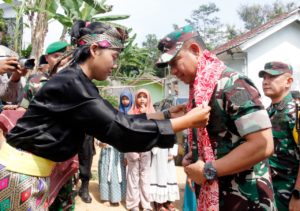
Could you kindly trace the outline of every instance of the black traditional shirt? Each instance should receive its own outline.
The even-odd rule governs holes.
[[[136,151],[138,152],[147,151],[156,146],[163,148],[168,148],[172,147],[175,141],[174,133],[171,124],[169,120],[146,120],[146,115],[131,115],[127,116],[116,110],[105,100],[100,96],[96,87],[87,77],[78,65],[74,65],[63,70],[47,82],[38,92],[32,101],[23,117],[18,121],[16,126],[7,135],[7,143],[14,147],[57,162],[64,161],[76,154],[84,139],[85,134],[91,135],[102,141],[106,142],[119,150],[123,152],[129,152]]]

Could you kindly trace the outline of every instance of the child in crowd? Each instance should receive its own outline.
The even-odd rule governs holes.
[[[175,208],[172,202],[179,199],[179,188],[177,182],[176,171],[175,167],[174,156],[176,156],[178,152],[178,146],[176,143],[173,148],[167,149],[163,149],[155,147],[151,151],[152,155],[151,162],[151,172],[150,176],[151,180],[150,197],[154,204],[156,211],[175,211]]]
[[[99,161],[98,165],[99,181],[100,196],[100,200],[107,204],[110,203],[114,206],[118,206],[120,201],[121,201],[125,198],[126,190],[126,176],[125,178],[126,173],[124,157],[124,153],[120,153],[117,149],[107,144],[99,142],[99,146],[102,147],[101,149]],[[133,103],[133,98],[131,92],[128,90],[123,90],[120,96],[119,112],[126,114],[131,107]]]
[[[44,210],[48,208],[49,188],[50,182],[49,177],[56,163],[65,161],[77,154],[84,141],[85,134],[93,136],[100,140],[104,140],[109,144],[124,152],[141,152],[149,150],[156,146],[163,148],[169,148],[173,146],[175,133],[190,127],[203,127],[207,124],[210,108],[195,108],[183,116],[183,111],[178,108],[169,109],[168,114],[160,113],[127,116],[117,110],[99,95],[99,91],[92,81],[93,79],[103,81],[111,74],[113,69],[117,67],[117,60],[126,40],[126,33],[123,29],[98,22],[87,22],[78,20],[71,29],[71,39],[74,49],[71,63],[58,73],[53,76],[35,95],[24,115],[18,121],[16,125],[6,136],[7,141],[2,144],[0,151],[0,181],[10,184],[2,187],[0,191],[0,203],[12,210]],[[8,198],[11,203],[6,203]],[[171,117],[179,118],[167,119]],[[20,196],[24,196],[20,201]]]
[[[150,173],[151,151],[139,153],[136,152],[126,153],[125,157],[127,161],[128,166],[127,177],[126,205],[127,209],[134,211],[139,211],[140,204],[144,211],[152,210],[149,196],[150,184]],[[135,102],[131,108],[128,113],[130,114],[153,113],[155,112],[154,108],[152,104],[150,93],[145,89],[141,89],[136,92],[135,98]]]

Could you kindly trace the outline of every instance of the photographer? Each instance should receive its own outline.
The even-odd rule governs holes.
[[[8,57],[0,61],[0,97],[1,101],[10,102],[11,102],[15,103],[20,95],[24,95],[22,91],[23,89],[20,78],[27,73],[27,69],[21,69],[21,66],[19,65],[18,58],[16,57]],[[11,74],[11,76],[10,77],[7,75]]]

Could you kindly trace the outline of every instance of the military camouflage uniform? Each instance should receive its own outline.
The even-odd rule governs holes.
[[[209,124],[207,128],[217,160],[221,158],[229,153],[237,147],[245,142],[244,136],[251,133],[259,131],[266,128],[270,128],[271,126],[267,113],[261,102],[259,93],[250,80],[234,71],[228,68],[222,73],[221,77],[218,81],[216,89],[210,102],[211,111]],[[260,162],[248,170],[235,174],[218,178],[220,190],[219,192],[220,206],[220,210],[236,210],[240,211],[251,210],[276,210],[274,203],[273,189],[269,172],[269,168],[267,160]]]
[[[220,159],[245,142],[244,136],[267,128],[271,128],[271,124],[268,115],[261,102],[259,93],[251,81],[247,78],[227,68],[222,74],[217,83],[217,86],[210,102],[211,109],[209,125],[207,127],[211,142],[215,155],[216,159]],[[239,211],[254,210],[276,210],[274,202],[274,197],[268,161],[264,160],[255,165],[251,168],[240,173],[218,178],[219,184],[219,202],[220,210],[231,211],[235,210]],[[156,64],[157,67],[166,67],[171,60],[175,57],[183,46],[184,42],[192,38],[197,37],[199,43],[201,40],[199,33],[190,25],[177,29],[168,35],[159,42],[158,48],[162,53]],[[202,48],[205,49],[204,42]]]
[[[294,188],[297,177],[299,165],[299,150],[293,138],[292,131],[295,125],[295,103],[290,93],[282,100],[282,101],[276,104],[272,104],[267,110],[271,120],[272,124],[272,128],[274,140],[274,144],[275,148],[274,153],[269,159],[271,170],[271,174],[272,178],[276,204],[277,208],[281,211],[288,210],[289,203],[291,196],[291,192]]]
[[[21,103],[21,106],[25,108],[28,108],[29,103],[30,103],[35,95],[39,90],[49,79],[49,75],[46,73],[37,73],[30,76],[29,77],[24,88],[24,97]]]

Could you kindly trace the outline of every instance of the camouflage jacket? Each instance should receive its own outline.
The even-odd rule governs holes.
[[[24,88],[24,95],[23,99],[21,103],[21,106],[27,109],[29,104],[32,100],[33,98],[40,89],[49,79],[49,75],[46,73],[37,73],[32,75],[27,79],[27,80],[26,84]]]
[[[280,102],[275,104],[270,105],[267,110],[271,120],[272,124],[272,129],[275,149],[273,155],[269,159],[271,170],[271,174],[274,188],[275,198],[276,203],[279,210],[288,210],[288,206],[292,190],[293,190],[297,177],[299,165],[299,150],[295,141],[292,134],[293,129],[295,126],[295,120],[296,116],[295,111],[295,102],[292,97],[290,93]]]
[[[271,124],[267,113],[262,104],[259,92],[251,81],[246,77],[228,68],[222,74],[218,81],[214,93],[210,102],[211,111],[209,124],[207,128],[212,144],[216,158],[219,159],[228,154],[237,147],[245,142],[244,136],[251,133],[259,131],[266,128],[270,128]],[[220,189],[220,210],[275,210],[273,202],[273,192],[268,163],[267,160],[258,163],[250,169],[236,174],[218,178]]]

